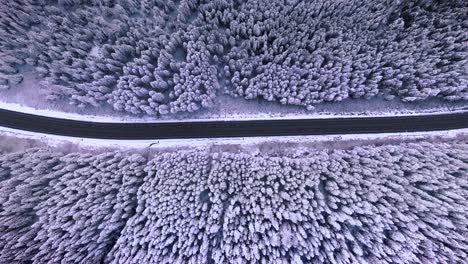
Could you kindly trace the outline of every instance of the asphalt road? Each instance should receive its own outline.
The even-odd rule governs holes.
[[[263,136],[287,136],[310,135],[354,134],[373,133],[433,131],[468,128],[468,113],[461,113],[433,115],[394,117],[346,118],[330,119],[271,120],[251,121],[226,121],[192,122],[142,123],[101,123],[53,118],[34,115],[0,109],[0,126],[22,130],[41,133],[84,138],[115,139],[135,140],[140,139],[167,139],[200,138],[246,137]]]

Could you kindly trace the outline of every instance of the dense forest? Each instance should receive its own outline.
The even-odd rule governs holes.
[[[0,2],[0,90],[13,88],[23,81],[25,71],[32,68],[40,78],[47,97],[52,100],[66,100],[78,107],[111,105],[115,110],[156,116],[180,112],[191,112],[212,106],[220,93],[248,99],[258,99],[305,107],[311,111],[316,103],[337,102],[350,98],[398,98],[406,102],[420,101],[430,98],[439,98],[452,101],[468,99],[468,45],[467,2],[462,0],[445,1],[429,0],[412,1],[366,0],[338,1],[316,0],[312,1],[286,0],[257,1],[221,0],[210,1],[198,0],[18,0]]]
[[[444,143],[425,142],[359,146],[344,150],[330,149],[312,152],[299,157],[273,156],[201,150],[188,150],[163,153],[152,156],[114,152],[99,154],[70,153],[66,155],[47,147],[0,154],[0,263],[7,263],[463,263],[468,257],[468,145],[466,141],[456,140]]]

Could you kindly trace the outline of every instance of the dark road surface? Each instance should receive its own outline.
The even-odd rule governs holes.
[[[349,118],[321,119],[281,120],[234,121],[187,122],[159,123],[101,123],[69,120],[32,115],[0,109],[0,126],[16,129],[49,134],[86,138],[135,140],[140,139],[167,139],[200,138],[241,137],[266,136],[328,135],[337,134],[352,134],[377,133],[431,131],[468,128],[468,113],[461,113],[434,115],[389,117]]]

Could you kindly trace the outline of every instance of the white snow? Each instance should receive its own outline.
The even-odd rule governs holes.
[[[310,143],[350,141],[361,140],[406,140],[433,137],[454,138],[461,135],[468,135],[468,128],[464,129],[441,131],[416,132],[394,133],[368,134],[352,134],[334,135],[312,136],[263,137],[203,139],[176,139],[154,140],[118,140],[98,139],[80,138],[52,135],[32,132],[0,127],[0,135],[11,136],[27,139],[35,139],[40,140],[50,146],[59,146],[68,143],[73,143],[85,148],[112,148],[124,150],[127,149],[150,148],[182,148],[186,147],[207,148],[219,145],[242,145],[242,147],[254,147],[259,144],[272,142],[280,144],[287,143]]]
[[[100,51],[99,47],[95,46],[91,49],[91,50],[89,54],[90,55],[95,57],[99,57],[99,49]]]

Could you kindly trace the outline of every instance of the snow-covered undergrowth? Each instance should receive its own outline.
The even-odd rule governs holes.
[[[317,263],[463,263],[468,257],[467,219],[468,211],[468,145],[464,139],[444,142],[423,142],[360,146],[349,149],[328,149],[306,153],[295,158],[262,153],[250,154],[211,150],[192,150],[161,153],[154,156],[113,152],[100,154],[76,153],[62,154],[49,148],[30,149],[13,153],[3,153],[0,157],[0,262],[5,263]]]
[[[0,109],[13,111],[54,118],[68,119],[82,121],[100,122],[121,123],[147,123],[170,122],[193,122],[214,121],[218,120],[227,121],[254,120],[276,120],[317,119],[352,118],[386,117],[391,116],[410,116],[429,115],[452,114],[468,112],[468,104],[453,104],[441,106],[429,107],[410,109],[407,107],[400,107],[381,109],[381,102],[376,103],[374,108],[369,107],[366,111],[354,111],[345,106],[339,110],[335,108],[328,108],[328,112],[324,111],[297,111],[297,109],[283,108],[275,107],[275,109],[259,109],[258,105],[248,105],[250,109],[245,107],[236,100],[229,108],[224,106],[218,107],[212,111],[207,110],[202,112],[163,116],[133,115],[107,111],[98,114],[95,109],[82,109],[79,113],[75,111],[64,111],[60,106],[56,106],[49,104],[32,107],[25,104],[6,102],[0,102]]]
[[[294,136],[254,137],[212,138],[174,139],[166,139],[158,140],[154,139],[142,140],[124,140],[81,138],[46,134],[0,127],[0,139],[3,143],[8,142],[15,147],[12,149],[23,150],[24,142],[36,142],[31,146],[47,146],[57,148],[72,149],[76,151],[80,149],[93,152],[103,152],[103,150],[116,150],[125,152],[130,151],[143,151],[148,150],[169,151],[192,148],[201,148],[206,149],[217,148],[220,146],[236,146],[235,149],[251,153],[264,152],[267,145],[267,148],[285,155],[303,152],[308,152],[312,149],[316,150],[330,147],[351,146],[363,144],[385,144],[391,142],[408,142],[434,140],[437,141],[468,139],[468,129],[461,129],[440,131],[365,134],[348,134],[326,135]]]
[[[110,105],[117,111],[155,116],[196,111],[213,105],[221,93],[248,99],[259,99],[312,109],[314,105],[324,102],[336,102],[351,98],[396,97],[406,102],[420,101],[435,97],[455,102],[468,99],[466,0],[445,1],[428,0],[420,1],[399,0],[333,1],[324,0],[310,1],[257,1],[220,0],[216,1],[189,0],[165,1],[117,0],[20,0],[0,2],[0,89],[16,88],[23,80],[23,71],[31,65],[41,77],[46,98],[66,100],[79,107]]]

